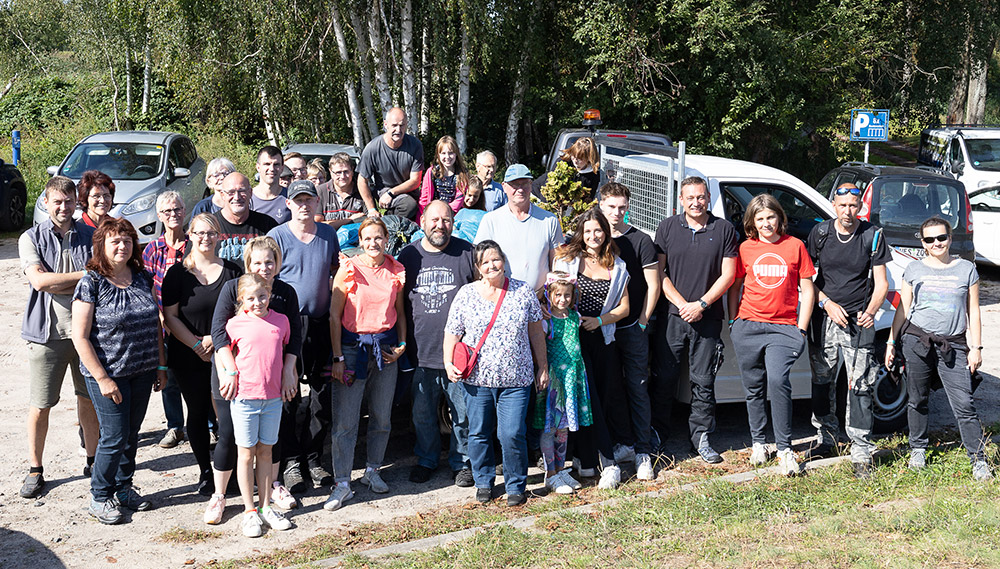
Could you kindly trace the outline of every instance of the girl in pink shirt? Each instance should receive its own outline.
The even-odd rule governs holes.
[[[290,338],[290,327],[286,315],[269,310],[270,288],[265,279],[256,274],[245,274],[237,282],[238,313],[225,325],[231,340],[232,357],[224,351],[217,352],[216,360],[220,375],[236,377],[237,389],[231,408],[235,438],[238,449],[237,476],[246,511],[240,527],[246,537],[260,537],[264,524],[276,530],[291,529],[291,523],[280,514],[270,508],[272,447],[277,441],[282,409],[282,399],[289,400],[295,395],[295,387],[282,394],[282,381],[283,351]],[[253,500],[254,460],[262,467],[256,469],[260,508],[256,508]]]

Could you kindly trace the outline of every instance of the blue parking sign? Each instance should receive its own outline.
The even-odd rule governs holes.
[[[889,109],[852,109],[851,113],[850,130],[850,141],[888,141],[888,131]]]

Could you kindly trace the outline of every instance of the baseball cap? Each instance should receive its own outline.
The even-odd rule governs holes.
[[[310,180],[295,180],[289,186],[287,192],[289,199],[293,199],[297,196],[304,193],[314,197],[318,196],[315,186]]]
[[[532,179],[532,176],[528,168],[522,164],[511,164],[506,170],[504,176],[504,182],[509,182],[521,179]]]

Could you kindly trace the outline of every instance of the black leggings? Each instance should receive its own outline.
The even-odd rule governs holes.
[[[214,461],[215,469],[221,471],[230,471],[235,469],[237,460],[237,451],[231,414],[230,401],[224,399],[214,398],[218,421],[218,441],[214,453]],[[278,442],[272,446],[272,461],[275,465],[280,462],[281,450],[281,440],[279,436]]]
[[[569,436],[574,445],[574,456],[578,458],[582,468],[593,468],[599,466],[598,451],[613,461],[614,454],[612,442],[606,421],[596,379],[597,375],[607,376],[611,374],[617,358],[612,356],[615,352],[615,347],[604,344],[604,337],[599,327],[596,331],[586,331],[580,328],[580,336],[581,348],[586,369],[587,382],[591,405],[593,425],[582,427],[577,432],[570,432]]]
[[[211,398],[211,370],[209,362],[198,362],[205,365],[196,364],[189,368],[172,370],[176,379],[187,408],[186,432],[193,453],[202,473],[209,472],[211,468],[209,431],[208,421],[214,416]]]

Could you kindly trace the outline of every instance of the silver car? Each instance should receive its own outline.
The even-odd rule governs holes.
[[[206,195],[205,161],[199,157],[194,145],[188,137],[177,133],[141,131],[119,131],[90,135],[76,144],[60,166],[48,167],[49,175],[63,175],[78,183],[86,170],[98,170],[111,177],[116,187],[113,207],[110,216],[129,220],[137,230],[140,242],[145,243],[157,238],[163,232],[155,211],[156,196],[167,190],[175,190],[182,196],[189,212],[194,205]],[[34,224],[43,221],[48,215],[40,195],[35,207]]]

